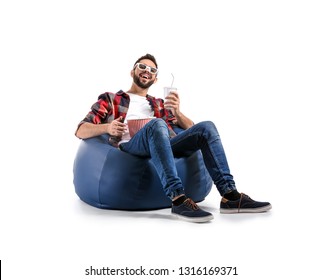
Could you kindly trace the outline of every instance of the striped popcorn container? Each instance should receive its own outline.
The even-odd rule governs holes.
[[[129,131],[130,137],[132,137],[146,124],[151,120],[155,118],[143,118],[141,119],[133,119],[127,120],[128,129]]]

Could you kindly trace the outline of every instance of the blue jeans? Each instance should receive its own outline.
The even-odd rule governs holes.
[[[125,152],[142,157],[150,157],[157,171],[166,195],[171,199],[181,194],[184,194],[184,188],[181,181],[177,173],[174,157],[179,157],[188,156],[201,149],[205,165],[219,192],[222,196],[226,193],[236,189],[233,177],[230,173],[228,164],[218,131],[213,123],[209,121],[201,122],[182,132],[173,138],[169,138],[169,131],[167,125],[163,119],[157,118],[147,123],[129,142],[120,144],[120,149]]]

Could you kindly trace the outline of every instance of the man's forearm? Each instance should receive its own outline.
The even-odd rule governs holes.
[[[84,139],[93,137],[108,133],[109,125],[111,124],[95,124],[86,122],[81,125],[80,126],[76,132],[76,136],[79,138]]]
[[[180,112],[177,116],[176,114],[177,126],[178,124],[181,128],[186,129],[187,129],[194,125],[193,121],[187,117],[182,113]]]

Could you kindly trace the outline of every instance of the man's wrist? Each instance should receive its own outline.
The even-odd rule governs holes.
[[[108,123],[104,126],[106,126],[105,129],[106,133],[109,134],[110,134],[110,125],[112,124]]]

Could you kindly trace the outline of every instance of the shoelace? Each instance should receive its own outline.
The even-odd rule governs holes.
[[[189,198],[185,200],[184,203],[187,207],[192,208],[194,210],[198,210],[199,208],[197,204],[192,200]]]
[[[238,206],[238,212],[240,212],[241,204],[243,198],[246,198],[252,201],[253,201],[249,196],[243,193],[241,193],[241,195]]]
[[[241,193],[242,200],[244,198],[250,199],[249,200],[253,201],[255,200],[251,199],[252,198],[247,195],[243,193]]]
[[[242,200],[244,196],[244,195],[242,192],[239,200],[238,208],[238,212],[240,212],[241,204]]]

